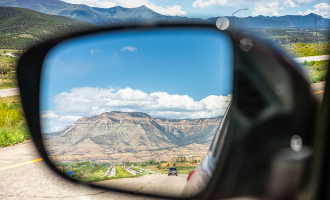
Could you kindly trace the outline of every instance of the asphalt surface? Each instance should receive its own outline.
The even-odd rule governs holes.
[[[178,174],[178,176],[168,176],[167,174],[163,174],[157,173],[159,174],[152,174],[141,176],[142,177],[132,178],[116,179],[95,183],[95,184],[113,188],[120,189],[136,193],[146,194],[150,194],[166,196],[171,197],[180,197],[186,182],[187,178],[187,174]]]
[[[114,165],[113,167],[109,167],[111,168],[102,176],[106,176],[111,177],[116,175],[116,171]]]
[[[1,148],[0,153],[0,199],[58,199],[75,199],[79,200],[100,199],[108,199],[112,200],[123,199],[145,199],[147,200],[156,199],[160,198],[151,198],[116,192],[91,188],[83,185],[76,185],[54,174],[43,161],[27,162],[26,161],[34,160],[40,158],[34,146],[31,142],[25,142],[25,143],[13,146]]]
[[[324,80],[323,82],[315,83],[311,84],[311,90],[319,102],[321,103],[323,99],[324,91],[326,82]]]
[[[5,97],[10,96],[19,95],[19,89],[17,88],[11,88],[9,89],[1,89],[0,92],[0,97]]]
[[[309,62],[314,60],[314,61],[329,60],[330,56],[328,55],[322,55],[318,56],[313,56],[305,57],[293,58],[296,62],[301,63],[305,61],[305,60]]]

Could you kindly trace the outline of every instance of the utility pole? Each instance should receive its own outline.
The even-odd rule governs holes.
[[[243,10],[248,10],[248,8],[244,8],[246,9],[240,9],[236,11],[233,13],[232,12],[233,24],[233,28],[234,26],[234,14],[235,14],[240,11]]]
[[[25,31],[24,26],[24,22],[22,22],[21,25],[21,34],[24,34]]]

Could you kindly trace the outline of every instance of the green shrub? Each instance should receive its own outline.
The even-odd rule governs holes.
[[[22,123],[16,127],[12,128],[2,127],[0,129],[0,147],[17,144],[22,142],[30,138],[30,136],[28,130],[28,129],[25,124]]]
[[[24,119],[21,108],[20,107],[17,103],[11,103],[9,104],[5,102],[1,102],[0,107],[0,147],[2,147],[19,143],[23,142],[25,140],[30,138],[30,134],[29,134],[27,125]]]
[[[326,80],[327,72],[328,71],[323,71],[323,72],[312,74],[310,77],[310,82],[313,83],[324,81]]]

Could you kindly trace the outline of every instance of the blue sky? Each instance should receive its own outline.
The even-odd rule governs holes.
[[[41,96],[41,106],[44,131],[52,129],[59,129],[66,125],[72,124],[82,116],[90,116],[112,111],[143,112],[147,113],[154,117],[179,118],[194,118],[215,117],[221,115],[227,107],[231,99],[232,87],[232,50],[228,39],[217,31],[203,30],[179,30],[167,29],[167,30],[147,32],[143,31],[135,32],[105,33],[76,39],[60,44],[51,51],[47,56],[43,66]]]
[[[153,0],[62,0],[66,2],[76,4],[83,4],[94,7],[100,7],[107,8],[117,6],[121,6],[129,8],[145,5],[156,12],[166,15],[177,15],[191,17],[207,18],[221,16],[231,16],[236,11],[243,8],[248,8],[248,11],[242,11],[237,13],[236,16],[240,17],[255,16],[260,15],[271,16],[294,15],[306,15],[310,13],[315,13],[329,18],[330,6],[329,0],[237,0],[233,1],[227,0]]]

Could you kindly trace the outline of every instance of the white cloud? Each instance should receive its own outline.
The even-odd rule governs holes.
[[[291,0],[285,0],[284,3],[285,6],[288,7],[297,7],[297,5]]]
[[[285,9],[283,7],[279,7],[279,5],[278,1],[272,1],[274,2],[266,3],[256,3],[256,6],[252,11],[253,16],[262,15],[268,15],[266,14],[270,13],[275,16],[279,16],[281,15],[277,12],[280,10],[281,10]]]
[[[326,3],[320,3],[313,6],[316,9],[312,10],[309,9],[305,12],[303,12],[299,11],[298,14],[301,15],[309,15],[307,14],[314,13],[320,15],[324,17],[326,16],[329,17],[330,15],[330,5]]]
[[[226,0],[195,0],[197,1],[193,2],[192,6],[195,8],[199,7],[201,8],[205,8],[210,7],[216,5],[225,5],[229,2]]]
[[[138,49],[135,47],[128,46],[124,47],[120,50],[122,51],[126,51],[127,50],[133,52],[134,52]]]
[[[111,56],[111,57],[116,59],[119,60],[120,59],[118,53],[116,53]]]
[[[215,117],[223,114],[228,106],[231,99],[231,95],[225,96],[210,95],[197,102],[187,95],[169,94],[165,92],[154,92],[149,94],[139,90],[135,90],[128,87],[124,89],[100,88],[85,87],[83,88],[73,88],[70,92],[66,93],[66,92],[55,95],[53,99],[56,105],[56,109],[52,111],[44,111],[41,116],[44,126],[43,130],[48,130],[53,127],[71,125],[82,116],[89,116],[98,115],[105,112],[117,111],[130,112],[143,112],[155,117],[160,117],[181,119],[186,118],[204,118]]]
[[[180,5],[164,6],[160,6],[156,5],[153,3],[149,2],[149,0],[62,0],[65,2],[75,4],[84,4],[92,7],[111,8],[109,7],[121,6],[127,8],[135,8],[144,5],[156,12],[164,15],[177,16],[182,16],[187,14]]]
[[[97,49],[93,49],[89,52],[92,54],[98,54],[102,52],[104,50]]]
[[[317,0],[298,0],[296,1],[300,4],[309,4],[314,2],[315,1]]]
[[[174,16],[183,16],[187,14],[180,5],[167,6],[163,7],[154,5],[155,4],[151,4],[146,7],[148,7],[154,11],[163,15]]]
[[[75,122],[80,118],[83,116],[72,116],[68,115],[70,116],[63,116],[58,119],[60,122],[74,123]]]
[[[53,119],[58,118],[58,115],[57,115],[51,111],[45,111],[44,114],[41,115],[42,118],[49,119]]]

